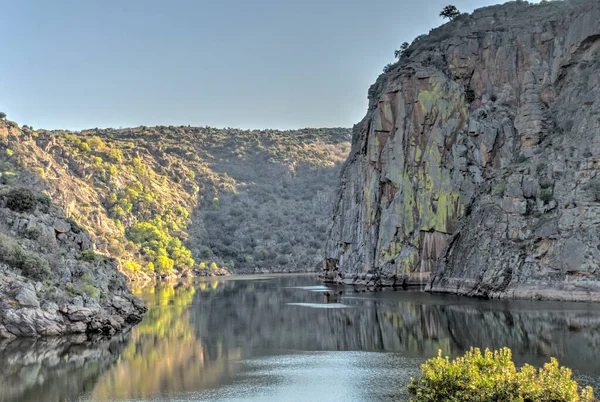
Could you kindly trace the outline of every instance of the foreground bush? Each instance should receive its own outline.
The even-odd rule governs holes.
[[[565,367],[559,367],[557,360],[553,358],[537,371],[533,366],[525,365],[518,371],[513,363],[510,349],[505,348],[492,352],[487,349],[483,355],[478,348],[472,348],[463,356],[450,361],[448,357],[443,358],[440,350],[438,356],[429,360],[422,366],[422,374],[420,379],[411,378],[408,388],[412,401],[422,402],[453,401],[502,402],[578,402],[594,401],[592,387],[587,387],[578,393],[579,386],[571,377],[571,370]]]

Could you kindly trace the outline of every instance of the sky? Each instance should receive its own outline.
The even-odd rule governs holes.
[[[2,57],[0,65],[0,111],[7,113],[9,119],[36,128],[77,130],[91,128],[173,125],[289,129],[305,127],[350,127],[362,119],[367,108],[367,91],[401,44],[444,23],[438,14],[449,0],[138,0],[1,0],[0,30]],[[462,13],[498,2],[489,0],[452,0]]]

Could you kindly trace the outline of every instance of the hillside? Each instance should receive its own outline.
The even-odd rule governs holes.
[[[0,180],[7,185],[27,187],[46,194],[65,211],[66,216],[90,233],[96,252],[117,259],[121,271],[131,279],[147,280],[156,276],[180,275],[195,272],[203,275],[230,272],[279,272],[315,270],[320,259],[333,194],[340,167],[349,150],[349,129],[306,129],[293,131],[217,129],[206,127],[142,127],[123,129],[93,129],[79,132],[36,130],[6,120],[0,123]]]
[[[328,237],[324,276],[331,281],[382,286],[428,283],[427,290],[493,298],[537,298],[600,301],[600,2],[588,0],[530,3],[518,1],[476,10],[472,15],[462,14],[452,21],[416,39],[369,89],[369,109],[364,119],[354,127],[351,153],[343,171],[340,191]]]

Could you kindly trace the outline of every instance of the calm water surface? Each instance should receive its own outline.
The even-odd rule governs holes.
[[[257,276],[200,281],[177,285],[164,285],[138,291],[150,308],[145,319],[129,333],[109,340],[78,338],[0,343],[0,401],[308,401],[377,401],[408,400],[403,391],[410,377],[418,374],[420,364],[441,349],[445,354],[456,355],[473,346],[496,348],[509,345],[519,363],[543,364],[552,356],[573,369],[578,380],[600,390],[600,306],[596,304],[570,303],[484,301],[448,296],[433,295],[412,291],[357,293],[351,288],[325,288],[315,276]]]

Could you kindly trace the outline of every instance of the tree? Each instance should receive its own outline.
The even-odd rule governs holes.
[[[451,21],[458,17],[460,15],[460,11],[453,5],[449,5],[445,7],[444,8],[440,14],[440,16],[444,18],[448,18]]]
[[[2,112],[0,112],[0,119],[5,119],[7,117],[6,113]]]
[[[408,57],[408,53],[407,51],[409,47],[409,46],[408,42],[404,42],[401,46],[400,49],[395,51],[394,54],[395,58],[399,59],[403,57],[401,56],[407,55]]]
[[[165,256],[160,256],[156,258],[155,269],[156,270],[161,274],[167,274],[171,272],[172,272],[174,265],[174,261],[171,259]]]

